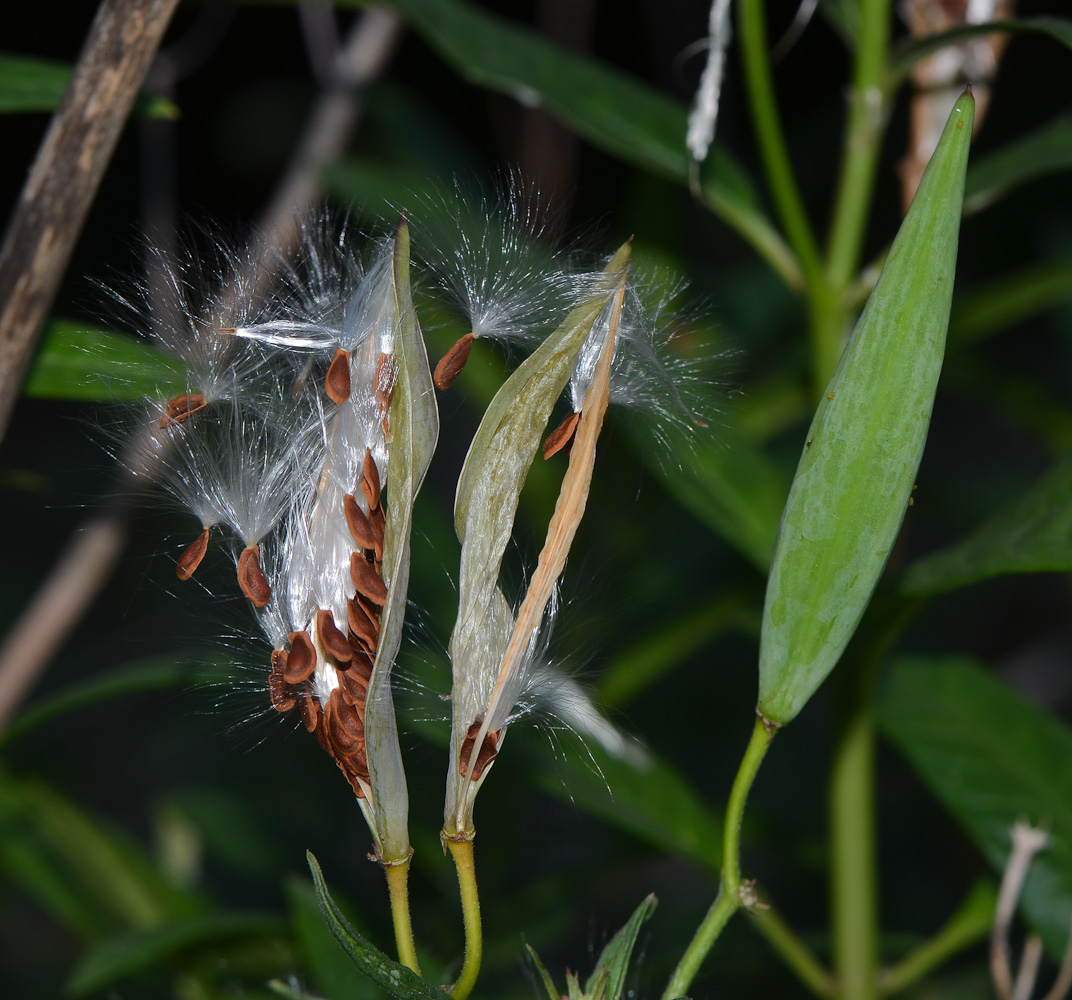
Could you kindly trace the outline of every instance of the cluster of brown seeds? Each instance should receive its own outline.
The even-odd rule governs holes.
[[[358,797],[364,797],[369,778],[364,739],[365,703],[379,640],[381,614],[387,597],[382,565],[386,518],[382,504],[380,473],[370,449],[366,448],[359,485],[365,500],[364,509],[353,494],[343,496],[343,514],[357,548],[351,554],[349,569],[355,595],[348,600],[348,628],[344,635],[330,610],[317,610],[311,630],[289,632],[289,648],[272,651],[269,691],[273,707],[282,714],[298,706],[305,727],[335,759]],[[242,592],[256,608],[266,607],[271,597],[271,587],[260,563],[259,545],[249,546],[242,551],[237,562],[237,579]],[[385,434],[390,441],[388,415],[398,368],[392,355],[381,353],[376,369],[375,396]],[[324,381],[325,394],[338,406],[348,401],[351,393],[350,354],[339,348],[332,359]],[[192,393],[174,397],[165,404],[160,428],[177,427],[207,405],[203,395]],[[181,581],[190,579],[206,554],[211,529],[207,526],[180,556],[175,572]],[[334,668],[339,682],[323,706],[318,698],[315,679],[318,657]]]
[[[317,663],[317,648],[306,630],[289,633],[290,649],[273,651],[269,686],[272,705],[277,711],[286,712],[299,705],[305,729],[315,734],[322,747],[332,755],[358,797],[363,797],[369,776],[365,751],[364,728],[365,703],[379,639],[380,618],[387,595],[381,565],[386,518],[382,504],[378,469],[370,451],[366,450],[360,485],[367,504],[367,515],[352,493],[344,496],[344,515],[358,549],[351,554],[350,573],[355,594],[348,602],[348,627],[345,635],[337,626],[330,609],[316,612],[314,629],[322,657],[336,670],[339,686],[332,691],[325,705],[321,705],[313,679]]]

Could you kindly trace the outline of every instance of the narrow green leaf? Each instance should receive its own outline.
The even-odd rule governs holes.
[[[355,931],[330,896],[318,862],[311,852],[306,853],[321,910],[333,934],[359,970],[374,983],[401,1000],[443,1000],[443,991],[415,974],[412,970],[391,959]]]
[[[977,664],[963,659],[899,660],[892,669],[878,703],[878,719],[885,734],[897,745],[936,797],[972,837],[997,874],[1003,871],[1010,849],[1010,831],[1017,819],[1043,826],[1050,835],[1050,846],[1035,859],[1020,902],[1023,915],[1041,934],[1051,957],[1058,960],[1064,949],[1072,916],[1072,731],[1021,698]]]
[[[305,991],[288,983],[285,983],[277,979],[271,980],[267,983],[268,988],[272,995],[285,998],[285,1000],[324,1000],[326,999]],[[333,997],[332,1000],[338,1000]]]
[[[984,286],[970,289],[955,302],[951,316],[949,338],[959,346],[974,342],[1072,300],[1072,261],[1062,260],[1037,265],[987,282]]]
[[[975,213],[997,200],[1012,188],[1038,177],[1072,168],[1072,117],[1062,117],[1000,149],[973,164],[967,175],[964,208],[965,214]]]
[[[590,995],[594,993],[597,983],[605,977],[606,985],[604,995],[607,1000],[619,1000],[623,992],[631,958],[641,927],[645,921],[649,919],[656,907],[656,897],[651,893],[642,902],[633,913],[626,925],[621,928],[604,948],[594,970],[585,987],[585,992]]]
[[[860,34],[860,0],[819,0],[819,10],[838,33],[849,50],[855,50]]]
[[[322,915],[315,891],[307,881],[294,878],[288,880],[286,887],[291,919],[305,965],[315,986],[331,1000],[373,1000],[372,991],[379,997],[380,991],[367,982],[341,947]]]
[[[688,109],[681,103],[601,63],[553,45],[530,30],[458,0],[392,0],[395,7],[438,53],[468,80],[512,96],[525,105],[542,107],[598,148],[635,165],[684,184],[688,183],[690,167],[685,145]],[[725,150],[717,147],[711,153],[701,179],[704,202],[748,239],[789,284],[797,288],[801,282],[798,264],[765,213],[747,175]]]
[[[56,109],[61,101],[72,71],[68,65],[42,59],[0,53],[0,113],[33,112],[50,112]]]
[[[761,637],[759,710],[767,719],[784,724],[796,715],[836,664],[861,618],[888,557],[906,509],[924,446],[943,356],[955,268],[964,179],[974,108],[970,93],[958,99],[867,304],[813,420],[784,511],[770,571]]]
[[[1018,501],[960,543],[921,560],[909,568],[901,582],[901,589],[908,594],[924,595],[952,589],[1002,574],[1072,570],[1072,452],[1060,461]]]
[[[71,67],[65,64],[37,58],[0,52],[0,114],[36,112],[51,112],[59,108],[71,74]],[[140,94],[135,105],[135,113],[148,117],[174,119],[179,117],[179,110],[172,102],[160,97]]]
[[[906,40],[893,48],[887,71],[888,85],[891,90],[902,82],[916,63],[942,49],[979,36],[999,32],[1042,34],[1072,49],[1072,20],[1048,16],[998,21],[981,24],[965,25],[921,39]]]
[[[17,885],[60,923],[84,939],[94,938],[109,928],[109,918],[83,888],[71,878],[63,866],[48,849],[27,819],[21,797],[10,789],[6,781],[0,779],[0,870],[11,884]]]
[[[67,990],[74,996],[90,995],[124,978],[152,968],[185,952],[201,947],[217,947],[224,942],[238,938],[277,937],[285,932],[285,924],[278,917],[262,914],[207,913],[175,921],[153,931],[121,933],[107,938],[91,947],[76,966],[67,984]]]
[[[531,945],[526,944],[527,951],[535,967],[548,994],[549,1000],[560,1000],[561,994],[557,991],[551,978],[545,967],[539,958],[538,955]]]
[[[148,395],[170,395],[183,390],[185,385],[182,369],[175,361],[141,341],[129,336],[109,331],[89,328],[71,321],[58,320],[48,324],[23,389],[23,395],[37,398],[114,401],[133,400],[141,401]]]
[[[5,782],[5,791],[12,807],[16,802],[57,865],[78,888],[81,895],[117,925],[139,930],[155,929],[176,918],[194,914],[204,905],[199,897],[172,884],[158,871],[139,847],[119,834],[111,831],[42,783],[33,781],[9,782]]]
[[[32,704],[30,708],[24,711],[0,734],[0,746],[4,746],[47,723],[70,712],[126,696],[182,686],[190,683],[189,665],[172,658],[154,659],[96,676]]]

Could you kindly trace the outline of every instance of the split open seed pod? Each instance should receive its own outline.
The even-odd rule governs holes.
[[[586,501],[594,463],[595,445],[607,404],[612,357],[631,254],[629,243],[614,255],[598,281],[555,332],[510,376],[492,401],[473,440],[459,480],[455,506],[455,527],[462,544],[459,584],[459,611],[449,648],[453,668],[451,741],[443,831],[447,837],[466,838],[473,835],[472,812],[475,797],[501,744],[503,731],[513,710],[527,664],[531,659],[543,614],[562,569]],[[552,409],[568,382],[582,347],[597,327],[603,334],[599,371],[586,398],[569,465],[540,560],[516,619],[499,586],[500,567],[511,535],[521,489],[540,447]]]
[[[400,645],[408,593],[413,505],[437,444],[439,420],[428,357],[413,306],[409,274],[409,228],[404,218],[396,233],[393,258],[394,299],[397,328],[394,356],[397,370],[389,414],[391,440],[388,452],[386,486],[387,493],[382,572],[388,590],[379,622],[379,639],[365,707],[365,743],[374,804],[370,821],[381,857],[388,862],[401,860],[410,854],[408,835],[408,795],[399,744],[391,686],[391,673]]]

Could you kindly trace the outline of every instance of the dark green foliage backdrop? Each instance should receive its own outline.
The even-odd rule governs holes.
[[[712,374],[720,407],[713,447],[662,455],[640,425],[613,414],[602,443],[590,508],[567,571],[559,650],[594,682],[617,720],[651,747],[663,769],[639,777],[546,728],[513,737],[479,803],[478,859],[488,942],[478,996],[530,997],[521,941],[531,943],[558,982],[565,967],[588,970],[599,947],[650,891],[659,898],[630,989],[656,996],[717,888],[721,811],[754,716],[758,630],[769,545],[814,403],[802,303],[744,241],[674,181],[589,145],[544,115],[461,79],[425,37],[407,30],[387,71],[368,87],[366,113],[343,159],[325,173],[332,198],[377,212],[411,188],[518,165],[561,205],[564,230],[588,229],[601,252],[635,233],[637,257],[680,269],[703,305],[698,330],[728,352]],[[95,986],[88,948],[119,996],[263,996],[268,977],[291,977],[332,998],[370,996],[316,918],[304,856],[312,849],[360,930],[390,951],[388,905],[360,812],[315,741],[273,716],[256,684],[268,657],[221,553],[185,588],[174,582],[173,560],[196,526],[162,504],[136,505],[123,562],[20,710],[27,714],[78,687],[122,670],[128,689],[10,729],[0,765],[0,981],[6,996],[44,997]],[[915,500],[888,570],[893,577],[922,557],[957,542],[1023,495],[1072,445],[1072,216],[1067,172],[1055,171],[1021,184],[964,223],[947,360]],[[135,234],[149,207],[242,232],[272,195],[317,89],[291,6],[183,5],[164,46],[190,70],[171,94],[179,119],[135,118],[117,149],[53,313],[80,326],[116,326],[90,281],[138,268]],[[457,552],[450,517],[456,475],[501,361],[489,348],[441,402],[445,434],[416,512],[412,641],[403,650],[406,758],[412,798],[414,923],[428,979],[447,980],[463,944],[453,871],[438,849],[449,677],[444,648],[453,622]],[[1072,563],[1065,475],[1044,499],[1058,521],[1018,570],[930,600],[898,642],[898,651],[942,659],[941,684],[972,688],[980,664],[1057,719],[1072,711],[1070,593],[1066,571]],[[932,682],[915,660],[896,676],[879,714],[901,752],[882,742],[878,766],[883,952],[893,959],[939,927],[997,858],[969,835],[973,821],[943,798],[932,756],[912,757],[943,713],[909,711]],[[45,389],[21,401],[0,454],[0,491],[7,530],[0,568],[0,626],[11,626],[81,523],[117,489],[108,448],[118,408]],[[806,942],[826,958],[826,795],[833,711],[825,690],[776,742],[753,793],[744,831],[744,861]],[[791,155],[812,221],[822,230],[835,185],[849,57],[835,30],[819,15],[774,73]],[[595,4],[586,29],[567,18],[558,36],[685,105],[703,59],[680,57],[706,31],[706,4]],[[1024,34],[1008,47],[972,162],[1068,113],[1070,52],[1051,38]],[[719,941],[693,996],[805,996],[743,918]],[[3,49],[71,63],[93,6],[41,2],[8,13]],[[894,166],[905,150],[905,92],[893,106],[863,258],[885,248],[900,222]],[[0,192],[9,211],[48,118],[40,112],[1,117]],[[718,137],[762,190],[736,50],[731,55]],[[558,486],[543,475],[525,493],[518,550],[535,553]],[[926,996],[984,995],[980,949],[963,955]],[[190,937],[135,954],[130,975],[108,961],[130,933],[184,927]],[[461,332],[452,318],[423,318],[434,358]],[[1052,857],[1059,901],[1072,901],[1067,844]],[[556,6],[500,3],[499,11],[529,26]],[[772,38],[790,21],[795,4],[770,3]],[[1035,909],[1031,916],[1052,946],[1058,916]],[[1021,14],[1066,13],[1058,2],[1021,5]],[[1000,284],[1022,274],[1022,307]],[[1066,128],[1054,162],[1072,163]]]

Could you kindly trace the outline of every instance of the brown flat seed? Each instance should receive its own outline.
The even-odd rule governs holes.
[[[373,535],[374,546],[372,547],[377,561],[382,560],[386,521],[386,515],[381,505],[370,512],[369,520]]]
[[[375,626],[378,637],[379,631],[379,620],[383,608],[370,601],[360,593],[356,593],[353,599],[357,602],[366,613]]]
[[[297,704],[298,694],[293,687],[286,682],[285,677],[288,655],[286,650],[274,650],[272,654],[272,668],[269,678],[269,691],[272,705],[275,710],[282,713],[290,711]]]
[[[373,549],[375,545],[375,537],[368,517],[361,509],[355,497],[347,493],[344,497],[344,514],[351,534],[357,544],[364,549]]]
[[[364,707],[368,689],[368,679],[362,672],[351,669],[339,672],[340,689],[347,703],[359,709],[363,718]]]
[[[463,369],[469,357],[474,339],[474,333],[468,333],[457,340],[436,366],[433,377],[434,385],[443,392],[451,386]]]
[[[568,452],[581,417],[580,412],[573,412],[567,416],[557,428],[548,435],[543,444],[543,456],[545,460],[550,458],[559,451],[565,448]]]
[[[303,723],[308,732],[316,732],[318,739],[325,750],[329,749],[322,738],[323,728],[321,724],[323,717],[323,711],[317,699],[308,686],[302,696],[300,709]]]
[[[355,552],[351,554],[350,569],[351,579],[356,591],[364,596],[374,604],[381,606],[385,604],[387,593],[387,588],[373,565],[369,563],[361,553]]]
[[[367,500],[370,513],[379,506],[381,489],[379,471],[370,449],[366,449],[365,459],[364,459],[361,484]]]
[[[498,751],[497,744],[501,734],[501,730],[494,732],[487,732],[474,763],[471,779],[478,780],[487,766],[497,755]],[[473,722],[468,729],[460,750],[459,761],[459,770],[462,775],[467,775],[471,755],[476,738],[482,725],[482,718]]]
[[[362,637],[351,631],[348,635],[348,639],[352,653],[351,667],[364,672],[370,675],[375,658],[375,647],[371,645]]]
[[[375,650],[378,638],[378,626],[358,601],[351,599],[348,603],[348,621],[350,633],[362,642],[371,650]]]
[[[278,712],[285,713],[291,710],[298,702],[293,688],[283,682],[282,678],[272,674],[269,678],[269,689],[272,706]]]
[[[341,405],[349,399],[351,390],[350,359],[349,353],[340,348],[336,352],[327,372],[325,380],[325,390],[330,399],[336,404]]]
[[[316,664],[316,654],[310,637],[306,631],[296,631],[289,634],[289,640],[291,644],[284,676],[287,682],[291,684],[299,684],[307,680],[314,673]]]
[[[336,625],[333,614],[330,610],[318,610],[316,617],[316,625],[321,644],[339,663],[347,663],[351,658],[352,654],[346,637]]]
[[[271,596],[271,589],[260,565],[259,558],[259,547],[255,545],[244,549],[239,558],[237,566],[237,576],[240,587],[245,596],[258,608],[263,607],[267,604]]]
[[[206,407],[207,403],[203,396],[197,392],[175,396],[167,402],[159,426],[160,430],[181,424],[193,414]]]
[[[331,692],[325,714],[325,719],[332,745],[336,751],[348,757],[357,754],[364,755],[365,748],[363,711],[359,711],[355,706],[347,703],[340,689],[336,689]]]
[[[393,396],[397,372],[397,366],[393,354],[381,353],[378,363],[376,379],[377,384],[376,395],[385,417]]]
[[[195,540],[185,548],[176,565],[176,576],[182,581],[189,580],[198,567],[207,551],[210,529],[206,526]]]
[[[351,634],[351,647],[353,656],[348,668],[351,671],[362,674],[366,679],[370,678],[374,664],[375,652],[369,645],[359,638]]]

